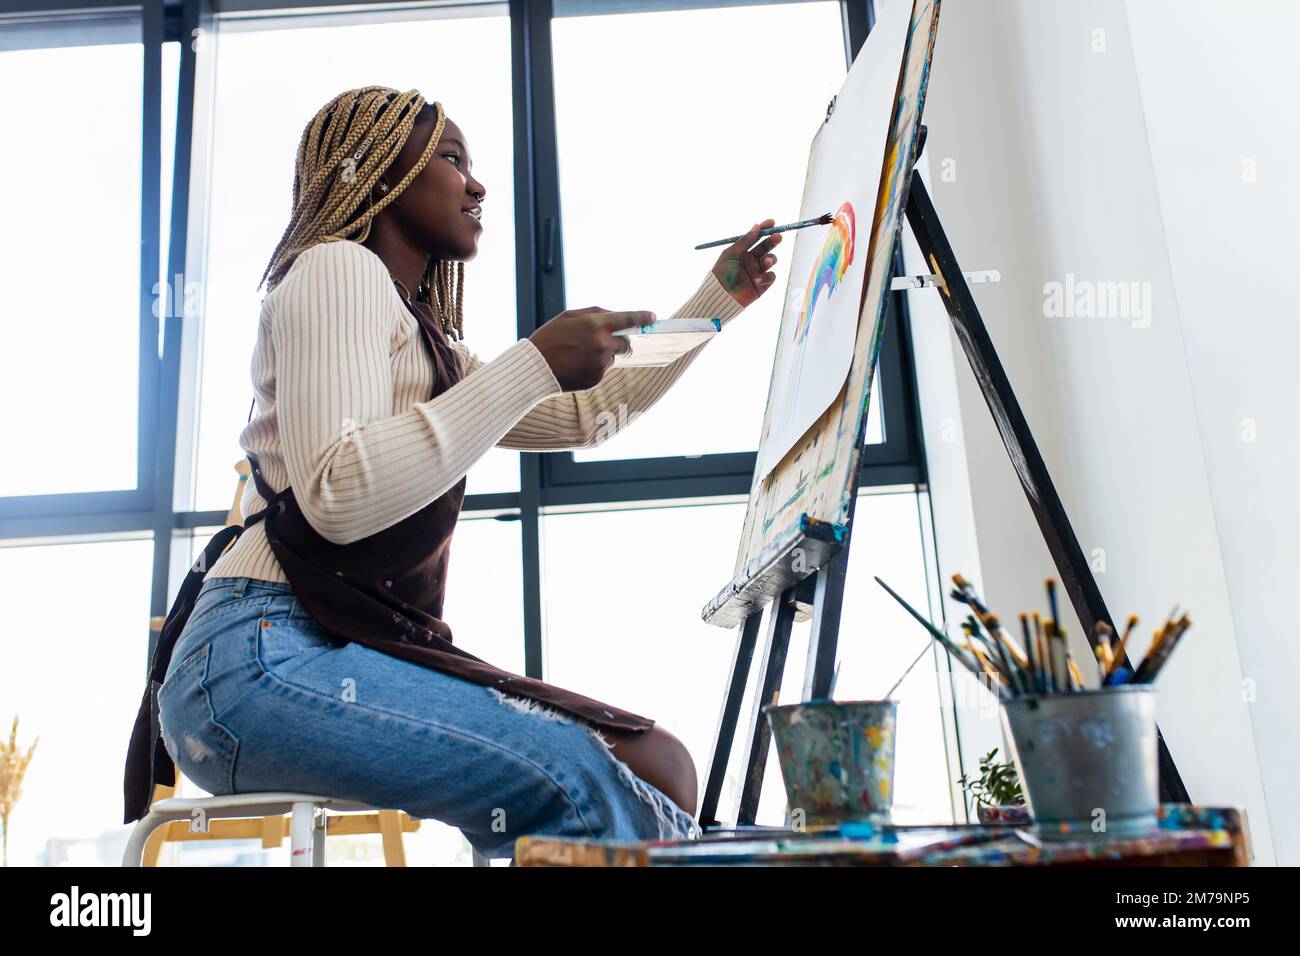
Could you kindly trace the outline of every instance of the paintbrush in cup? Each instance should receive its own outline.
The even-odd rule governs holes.
[[[1103,676],[1102,685],[1109,686],[1123,682],[1121,677],[1129,672],[1123,663],[1125,659],[1125,649],[1131,636],[1135,631],[1140,619],[1135,615],[1130,615],[1127,622],[1125,632],[1113,650],[1111,662],[1109,667]]]
[[[875,580],[883,588],[942,645],[949,654],[957,659],[960,664],[977,676],[981,673],[982,669],[976,660],[966,651],[960,647],[945,634],[934,626],[879,577],[875,576]]]

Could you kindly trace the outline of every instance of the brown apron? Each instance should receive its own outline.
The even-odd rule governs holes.
[[[124,781],[126,823],[139,819],[147,812],[155,784],[174,785],[174,765],[161,743],[157,699],[175,644],[191,612],[206,571],[241,532],[263,520],[267,540],[295,594],[313,618],[337,637],[476,683],[547,704],[603,730],[642,732],[654,726],[653,720],[541,681],[502,670],[453,645],[451,628],[441,619],[451,540],[465,495],[465,476],[443,495],[409,517],[366,538],[343,546],[326,540],[308,523],[289,486],[277,494],[266,484],[255,456],[249,456],[255,485],[268,506],[246,519],[243,526],[228,526],[216,534],[185,579],[156,644],[146,687],[129,744]],[[432,398],[459,382],[464,374],[459,356],[447,341],[427,302],[411,307],[432,353],[435,376]]]

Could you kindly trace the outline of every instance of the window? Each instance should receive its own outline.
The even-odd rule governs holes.
[[[12,824],[9,852],[14,863],[118,863],[126,835],[120,817],[122,762],[148,662],[148,618],[166,614],[190,564],[227,515],[251,393],[249,366],[264,291],[256,287],[290,216],[294,156],[302,128],[323,104],[345,88],[382,83],[440,100],[469,137],[476,175],[488,188],[480,253],[466,268],[466,344],[487,362],[568,303],[669,311],[696,289],[717,256],[689,246],[742,230],[757,217],[795,217],[812,127],[737,113],[699,91],[753,88],[765,115],[819,117],[845,74],[846,23],[855,44],[868,18],[867,1],[555,0],[550,4],[431,0],[401,5],[330,0],[230,0],[211,22],[208,3],[85,12],[72,0],[29,0],[40,15],[2,15],[0,86],[41,89],[67,105],[51,115],[12,96],[0,104],[0,122],[30,131],[40,148],[0,156],[6,211],[23,227],[0,241],[9,268],[0,279],[0,317],[8,346],[0,355],[0,396],[12,411],[7,445],[29,453],[0,480],[0,581],[5,581],[6,639],[0,639],[0,733],[17,713],[20,743],[41,736]],[[470,471],[466,507],[455,536],[444,613],[461,647],[506,669],[541,677],[655,718],[686,742],[704,773],[735,635],[701,622],[701,607],[731,577],[768,385],[780,304],[771,293],[728,328],[653,411],[606,445],[577,454],[493,451]],[[867,582],[877,572],[910,598],[925,594],[914,493],[863,494],[840,641],[839,696],[879,696],[919,651],[924,637]],[[910,821],[946,819],[949,789],[933,662],[922,660],[900,688],[899,816]],[[863,486],[910,488],[923,481],[904,335],[886,335],[864,457]],[[169,845],[163,864],[284,865],[287,854],[244,842]],[[468,864],[469,847],[454,829],[426,820],[405,842],[411,863]],[[381,864],[378,836],[329,840],[330,863]],[[801,684],[806,625],[796,626],[785,684],[787,700]],[[779,822],[783,801],[779,771],[771,765],[759,822]],[[96,627],[60,624],[73,586],[78,610],[93,609]],[[94,254],[58,258],[46,251],[89,234]],[[541,257],[548,219],[559,224],[554,269]],[[52,366],[50,341],[73,343]],[[802,61],[799,72],[753,65]],[[77,384],[66,399],[50,393],[67,380]]]
[[[252,394],[249,370],[264,291],[256,288],[290,218],[295,154],[304,127],[324,104],[345,89],[376,84],[421,91],[430,102],[439,101],[468,137],[476,174],[487,190],[479,255],[465,267],[466,343],[486,362],[518,340],[515,286],[513,151],[510,26],[504,3],[450,9],[424,8],[391,20],[365,14],[310,17],[308,27],[292,16],[221,20],[212,131],[212,177],[206,207],[209,216],[196,479],[196,508],[227,508],[229,466],[243,455],[237,440],[247,420]],[[495,448],[470,471],[467,492],[473,494],[518,490],[518,453]]]
[[[892,699],[897,702],[893,820],[899,824],[945,824],[954,822],[941,706],[940,681],[946,679],[946,664],[935,657],[932,638],[873,580],[878,575],[916,607],[926,608],[925,560],[916,494],[875,494],[863,490],[858,497],[837,646],[836,701]],[[769,753],[756,819],[758,824],[783,825],[786,801],[779,761],[774,746]],[[802,683],[810,634],[810,622],[794,624],[783,677],[781,703],[795,703]],[[742,740],[736,741],[719,808],[729,813],[739,796],[739,776],[743,768]],[[754,666],[746,700],[752,700],[758,668]]]
[[[900,823],[952,823],[936,658],[930,636],[873,580],[878,575],[917,608],[927,607],[921,516],[916,494],[873,494],[863,491],[858,498],[837,649],[840,669],[834,696],[844,700],[882,700],[898,679],[904,678],[891,698],[898,702],[894,819]],[[806,649],[807,625],[801,638]],[[803,648],[797,660],[802,668]]]
[[[140,405],[142,111],[144,51],[139,17],[119,14],[17,21],[0,30],[0,89],[12,92],[0,99],[0,125],[23,135],[0,153],[0,199],[8,226],[0,236],[0,258],[6,263],[0,282],[0,319],[6,344],[0,352],[0,404],[7,409],[6,446],[30,451],[0,476],[0,497],[134,490],[139,482],[137,428]],[[11,95],[18,90],[39,90],[41,95]]]
[[[119,865],[127,831],[122,825],[122,761],[144,686],[145,660],[141,650],[148,631],[152,544],[145,539],[90,543],[49,543],[0,549],[0,581],[4,581],[4,634],[0,672],[0,723],[7,740],[15,716],[19,717],[18,743],[25,750],[39,736],[9,823],[8,848],[10,865]]]
[[[726,680],[730,672],[735,633],[703,623],[700,609],[731,576],[743,504],[550,514],[544,520],[547,680],[657,720],[689,748],[702,778],[708,768]],[[952,822],[937,675],[928,637],[872,579],[878,574],[901,593],[925,607],[925,567],[916,495],[862,493],[858,498],[837,656],[840,667],[835,699],[882,699],[922,651],[927,652],[892,696],[899,702],[894,814],[898,822]],[[803,678],[810,624],[795,624],[782,683],[782,702],[797,701]],[[756,822],[777,825],[783,822],[785,795],[775,749],[771,751]],[[750,713],[744,708],[719,808],[725,820],[736,800]],[[753,700],[761,654],[756,654],[745,701]]]
[[[577,16],[594,5],[560,2],[552,25],[566,301],[572,307],[596,304],[612,309],[650,309],[665,317],[695,291],[722,250],[694,251],[694,244],[739,233],[770,215],[779,223],[797,220],[813,127],[847,74],[839,2],[790,3]],[[758,447],[788,267],[788,243],[777,247],[777,283],[706,348],[681,380],[630,428],[598,448],[575,454],[576,461],[753,451]],[[798,61],[798,71],[778,67]]]
[[[519,521],[479,517],[459,520],[452,544],[443,616],[451,627],[456,645],[504,669],[521,674],[525,671],[522,610],[523,589],[520,547]]]
[[[741,503],[687,507],[661,507],[546,515],[543,520],[543,554],[545,577],[546,680],[657,720],[686,744],[699,766],[706,766],[735,634],[704,623],[699,614],[706,601],[730,578],[745,507]]]

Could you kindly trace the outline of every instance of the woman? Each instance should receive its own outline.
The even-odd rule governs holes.
[[[141,712],[128,758],[127,818],[142,814],[152,782],[172,772],[154,736],[185,775],[212,794],[273,790],[323,793],[448,822],[486,856],[508,855],[522,833],[633,839],[695,835],[696,773],[686,747],[652,720],[556,686],[501,670],[457,647],[441,615],[449,549],[469,467],[493,445],[534,451],[589,447],[609,437],[606,411],[647,409],[683,373],[699,349],[662,368],[608,368],[630,339],[611,333],[653,320],[654,314],[589,308],[565,311],[488,363],[461,344],[463,262],[475,256],[486,189],[473,175],[466,134],[417,92],[369,86],[336,96],[308,125],[298,148],[292,219],[271,260],[252,369],[258,412],[241,436],[255,479],[242,498],[246,524],[213,541],[183,589],[162,636]],[[678,313],[732,318],[770,287],[778,234],[757,242],[766,220],[723,253],[702,285]]]

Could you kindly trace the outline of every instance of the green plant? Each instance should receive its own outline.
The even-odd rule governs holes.
[[[994,806],[1023,805],[1025,801],[1016,769],[1013,762],[994,762],[999,748],[995,748],[979,759],[979,778],[971,780],[966,774],[957,781],[965,792],[977,805]]]

